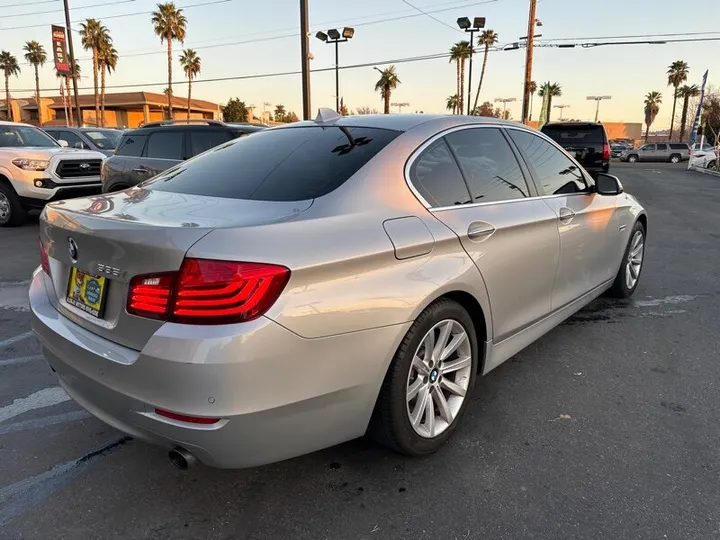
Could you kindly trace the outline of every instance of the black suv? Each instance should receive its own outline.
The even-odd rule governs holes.
[[[104,161],[101,176],[103,193],[118,191],[138,184],[183,161],[233,139],[251,134],[267,128],[250,124],[227,124],[219,121],[205,120],[156,121],[124,132],[114,154]]]
[[[547,135],[560,145],[569,153],[574,156],[581,165],[592,175],[601,172],[607,173],[610,165],[611,151],[607,135],[602,124],[593,122],[553,122],[545,124],[540,131]]]

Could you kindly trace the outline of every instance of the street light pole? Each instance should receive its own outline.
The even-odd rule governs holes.
[[[524,87],[521,120],[523,124],[527,122],[528,116],[530,97],[530,88],[532,77],[533,47],[534,49],[534,28],[536,24],[536,16],[537,0],[530,0],[530,7],[528,23],[526,56],[525,73]]]
[[[398,107],[398,112],[399,114],[402,113],[402,108],[410,105],[410,103],[408,102],[392,102],[391,105],[392,106]]]
[[[327,31],[327,33],[320,31],[316,33],[316,38],[328,44],[335,44],[335,85],[336,111],[340,114],[339,75],[339,43],[343,43],[349,41],[354,35],[354,28],[346,27],[342,29],[342,34],[336,29],[331,29]]]
[[[457,19],[458,27],[464,31],[470,34],[470,55],[469,62],[468,85],[468,89],[467,114],[470,115],[471,111],[472,75],[474,48],[474,34],[485,27],[486,17],[475,17],[471,26],[470,18],[462,17]]]
[[[66,38],[68,42],[69,56],[71,70],[71,74],[73,82],[74,101],[76,113],[77,127],[82,127],[82,113],[79,106],[78,88],[77,79],[76,67],[73,44],[68,0],[63,0],[64,4],[64,10],[66,26]],[[66,97],[69,101],[70,96]],[[40,107],[39,102],[37,107]],[[68,120],[70,122],[69,117]]]
[[[502,102],[503,104],[503,119],[505,119],[506,115],[506,107],[507,103],[517,101],[517,99],[515,98],[497,98],[493,101],[498,102]]]
[[[595,100],[596,102],[595,122],[598,122],[599,112],[600,101],[605,100],[607,100],[611,99],[611,96],[587,96],[587,100]]]
[[[300,0],[300,24],[301,52],[302,88],[303,120],[309,120],[311,115],[311,100],[310,77],[309,34],[309,15],[308,0]]]
[[[340,107],[339,84],[339,42],[341,41],[336,40],[335,43],[335,87],[336,107],[336,111],[341,114]]]
[[[559,120],[562,121],[563,119],[564,109],[570,107],[569,105],[563,105],[565,104],[561,105],[553,105],[553,108],[557,108],[560,109],[560,116]]]

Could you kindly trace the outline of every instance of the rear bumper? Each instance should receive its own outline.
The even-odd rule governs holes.
[[[42,271],[35,272],[30,288],[32,327],[42,344],[46,358],[69,395],[97,418],[132,436],[168,447],[183,446],[207,465],[224,468],[244,468],[282,460],[357,438],[365,433],[379,389],[392,356],[410,323],[318,339],[304,339],[264,317],[246,324],[209,327],[166,324],[149,340],[142,352],[117,345],[78,326],[55,310],[45,289],[53,286]],[[157,416],[155,407],[186,415],[219,418],[220,422],[210,425],[196,425]]]

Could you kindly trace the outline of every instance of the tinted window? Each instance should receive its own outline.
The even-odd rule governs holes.
[[[160,175],[149,185],[150,189],[228,198],[281,201],[305,200],[322,196],[339,187],[389,143],[399,135],[398,131],[357,127],[347,128],[317,126],[268,130],[236,139]]]
[[[523,153],[530,166],[534,169],[542,191],[547,195],[583,192],[587,188],[579,166],[563,153],[550,143],[538,136],[528,132],[512,129],[509,133]]]
[[[689,149],[688,145],[684,144],[681,144],[677,143],[673,144],[671,142],[670,147],[673,149],[683,150],[687,150]]]
[[[5,124],[0,126],[0,147],[49,147],[54,148],[58,147],[58,143],[52,138],[42,131],[36,128],[28,126],[17,126]]]
[[[439,139],[427,148],[413,164],[410,171],[410,178],[415,188],[432,207],[441,207],[462,204],[467,204],[471,202],[467,186],[464,181],[457,164],[444,139]]]
[[[229,132],[218,130],[198,130],[189,132],[190,138],[190,155],[194,156],[230,140],[232,136]]]
[[[605,141],[605,136],[604,129],[600,126],[544,126],[542,132],[563,146],[567,146],[577,144],[603,144]]]
[[[147,137],[147,136],[143,134],[141,135],[128,135],[123,137],[116,152],[117,155],[136,157],[141,156]]]
[[[657,144],[656,147],[657,150],[660,151],[664,151],[668,149],[667,145],[665,144]]]
[[[70,148],[87,148],[88,146],[82,140],[79,136],[74,133],[67,131],[60,131],[58,135],[59,140],[65,140]],[[77,144],[80,143],[80,145]]]
[[[115,148],[120,137],[121,132],[113,130],[87,130],[83,132],[97,147],[103,150],[111,150]]]
[[[167,131],[163,132],[156,132],[149,135],[147,147],[145,155],[151,158],[157,158],[179,160],[183,159],[183,150],[184,132],[180,131]]]
[[[481,128],[458,131],[447,135],[446,139],[456,157],[469,188],[474,202],[487,202],[509,200],[528,196],[528,189],[518,163],[507,141],[498,129]]]

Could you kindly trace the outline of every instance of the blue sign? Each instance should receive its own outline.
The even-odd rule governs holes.
[[[708,73],[707,69],[703,76],[703,80],[701,89],[700,100],[697,109],[692,129],[690,135],[690,139],[689,144],[691,148],[694,146],[696,140],[701,118],[705,87],[707,81]]]

